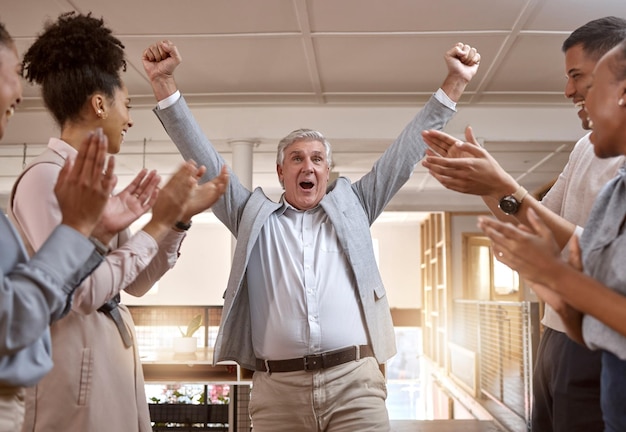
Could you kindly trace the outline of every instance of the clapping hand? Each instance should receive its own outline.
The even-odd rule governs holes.
[[[478,227],[491,239],[493,250],[497,259],[519,273],[521,277],[535,283],[543,284],[551,287],[557,281],[553,280],[555,274],[552,270],[552,266],[560,264],[567,265],[560,258],[560,249],[551,231],[532,209],[528,209],[528,218],[530,227],[520,224],[516,226],[511,223],[502,222],[490,217],[479,217]]]
[[[112,237],[119,232],[126,228],[149,210],[155,204],[158,194],[158,185],[161,179],[153,169],[149,173],[147,169],[142,169],[129,185],[120,192],[110,197],[103,213],[101,222],[94,230],[93,235],[107,245]]]
[[[106,162],[107,148],[107,139],[100,128],[92,133],[82,142],[74,162],[67,159],[59,174],[54,190],[62,215],[62,223],[75,229],[87,237],[90,236],[99,222],[112,190],[117,182],[117,177],[113,174],[114,168],[114,158],[110,156]]]
[[[190,220],[192,216],[202,212],[210,208],[224,193],[228,184],[229,178],[229,174],[227,166],[224,164],[219,175],[209,181],[197,186],[194,190],[185,207],[181,220],[186,222]]]
[[[465,133],[466,142],[461,141],[441,131],[429,130],[422,132],[423,139],[429,147],[426,153],[427,157],[422,161],[422,165],[429,170],[430,174],[448,189],[458,192],[483,196],[491,196],[497,199],[504,195],[502,191],[517,190],[517,183],[477,141],[470,126],[467,126]]]

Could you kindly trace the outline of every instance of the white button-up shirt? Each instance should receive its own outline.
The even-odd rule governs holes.
[[[305,211],[300,211],[283,201],[283,206],[271,216],[263,228],[251,254],[247,280],[251,311],[253,344],[257,358],[275,360],[299,357],[309,354],[323,352],[352,345],[368,344],[367,336],[353,276],[338,240],[335,230],[321,206]]]

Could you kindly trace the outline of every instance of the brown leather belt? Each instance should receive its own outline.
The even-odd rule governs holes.
[[[0,396],[12,396],[24,393],[25,389],[24,387],[6,386],[0,385]]]
[[[298,371],[310,371],[329,368],[343,364],[352,361],[358,360],[362,358],[374,356],[373,352],[369,345],[363,345],[357,346],[353,346],[323,353],[308,355],[300,358],[296,358],[281,360],[270,360],[256,359],[256,371],[260,371],[274,373]]]

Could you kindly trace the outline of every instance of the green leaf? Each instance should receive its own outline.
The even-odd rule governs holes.
[[[183,335],[183,337],[192,337],[197,330],[201,327],[202,323],[202,316],[203,315],[199,314],[192,318],[188,324],[186,332],[181,332]]]

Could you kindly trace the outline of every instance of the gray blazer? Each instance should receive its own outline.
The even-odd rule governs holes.
[[[71,305],[72,296],[75,288],[85,276],[101,263],[103,257],[97,253],[89,240],[73,229],[65,225],[58,225],[37,253],[30,258],[16,230],[4,215],[0,216],[0,393],[3,387],[31,386],[38,382],[52,368],[51,347],[49,324],[59,319],[67,313]]]
[[[395,340],[390,310],[382,280],[376,264],[369,228],[395,194],[410,177],[416,165],[423,158],[426,147],[420,135],[423,129],[441,129],[455,112],[432,97],[375,164],[371,171],[353,184],[347,178],[341,177],[331,184],[320,204],[331,220],[355,278],[367,332],[375,355],[379,363],[384,362],[396,353]],[[241,184],[232,172],[226,194],[211,209],[237,238],[237,242],[226,292],[221,324],[214,352],[214,362],[232,359],[245,368],[254,369],[256,360],[252,344],[248,289],[245,276],[250,253],[266,220],[281,205],[272,201],[258,188],[251,192]],[[217,175],[225,162],[202,132],[182,97],[175,104],[165,109],[154,111],[185,159],[192,159],[208,168],[203,181]]]

